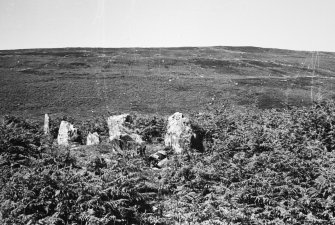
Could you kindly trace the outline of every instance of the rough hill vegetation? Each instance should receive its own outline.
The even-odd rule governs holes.
[[[228,100],[239,105],[255,104],[261,108],[285,108],[289,106],[306,106],[315,101],[321,96],[325,99],[332,99],[335,95],[334,88],[335,54],[327,52],[309,52],[249,47],[200,47],[198,48],[140,48],[118,49],[78,48],[56,49],[35,49],[4,51],[0,51],[0,116],[7,114],[20,116],[39,117],[45,113],[55,114],[59,116],[64,113],[76,118],[98,117],[110,113],[139,112],[143,114],[156,113],[163,115],[168,115],[177,111],[186,112],[196,109],[203,109],[206,104],[220,105]]]
[[[108,142],[88,149],[95,157],[88,157],[85,168],[81,165],[79,152],[59,148],[53,144],[61,118],[51,118],[51,137],[44,136],[42,126],[38,123],[15,117],[5,117],[0,129],[0,168],[2,176],[0,182],[0,224],[209,224],[335,224],[335,169],[335,102],[327,101],[303,108],[261,110],[256,107],[244,107],[231,105],[215,106],[191,114],[190,118],[194,127],[199,127],[205,131],[205,151],[200,153],[188,148],[185,154],[169,154],[170,166],[160,169],[153,169],[147,161],[148,154],[140,155],[132,149],[112,153],[108,164],[101,154],[111,153]],[[137,115],[134,123],[149,147],[161,142],[165,131],[165,118]],[[92,120],[71,120],[85,132],[97,132],[103,136],[108,134],[105,117]]]

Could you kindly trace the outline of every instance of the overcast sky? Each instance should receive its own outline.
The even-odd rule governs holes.
[[[0,49],[37,48],[72,47],[153,47],[188,46],[253,46],[315,51],[335,51],[335,0],[0,0]]]

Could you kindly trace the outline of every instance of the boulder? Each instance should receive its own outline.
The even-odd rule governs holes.
[[[97,132],[94,132],[93,134],[89,132],[88,136],[87,137],[87,141],[86,145],[98,145],[100,143],[99,136]]]
[[[48,114],[45,114],[44,123],[44,128],[43,126],[44,130],[43,128],[44,132],[44,135],[49,135],[50,134],[49,123],[50,118],[49,118]]]
[[[137,148],[137,146],[142,146],[143,148],[145,143],[143,140],[141,136],[137,134],[134,130],[126,126],[127,123],[131,124],[132,123],[132,119],[130,115],[128,114],[121,114],[123,115],[112,116],[107,119],[108,126],[109,130],[109,139],[111,143],[115,140],[119,140],[121,149],[132,148]]]
[[[191,126],[190,120],[181,113],[177,112],[168,118],[167,131],[164,140],[166,147],[171,147],[175,153],[182,153],[187,150],[191,148],[201,151],[204,149],[203,144],[203,135],[199,132],[194,131]]]
[[[61,122],[58,134],[57,141],[58,145],[66,147],[69,146],[69,141],[75,141],[78,137],[78,132],[77,128],[74,128],[74,126],[68,122],[66,121],[61,121]]]

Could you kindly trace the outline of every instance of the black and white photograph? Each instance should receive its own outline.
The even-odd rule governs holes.
[[[7,225],[241,225],[335,225],[335,0],[0,0],[0,224]]]

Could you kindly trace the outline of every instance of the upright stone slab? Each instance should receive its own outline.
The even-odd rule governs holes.
[[[129,114],[121,114],[123,115],[109,116],[107,120],[109,131],[109,137],[110,141],[113,141],[115,139],[120,139],[121,134],[130,133],[129,129],[124,126],[125,122],[127,122],[131,120],[131,118]]]
[[[97,132],[92,133],[94,134],[90,133],[88,134],[87,139],[87,143],[85,144],[90,145],[98,145],[100,143],[99,136]]]
[[[49,123],[49,119],[50,121],[48,114],[45,114],[44,123],[44,133],[45,135],[49,135],[50,134]]]
[[[115,140],[120,141],[120,143],[122,143],[120,147],[126,147],[127,149],[128,144],[134,143],[134,146],[140,146],[144,147],[145,142],[143,140],[141,136],[137,134],[136,133],[135,131],[127,127],[126,128],[126,123],[132,123],[132,119],[130,115],[128,114],[121,114],[123,115],[118,115],[109,117],[107,120],[109,131],[109,139],[111,142]]]
[[[189,146],[191,137],[192,136],[192,132],[189,119],[185,117],[184,117],[182,113],[177,112],[168,118],[167,131],[164,141],[165,141],[165,145],[166,147],[170,147],[177,153],[182,153]]]
[[[203,150],[202,139],[201,135],[197,134],[192,130],[190,122],[188,118],[184,117],[182,113],[177,112],[168,118],[167,131],[164,141],[165,141],[165,146],[167,147],[171,147],[174,151],[176,153],[182,153],[188,149],[190,148],[194,148],[198,150]]]
[[[73,127],[73,125],[66,121],[61,121],[61,122],[58,134],[57,141],[58,145],[66,147],[69,146],[69,141],[73,136],[77,135],[77,129]]]

